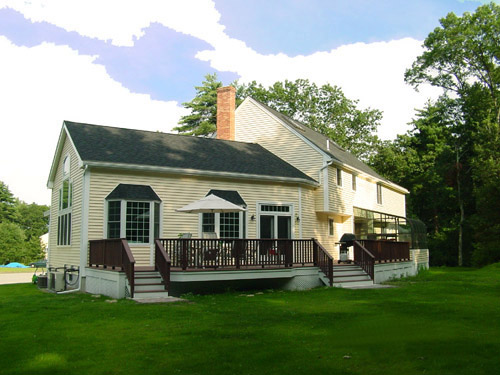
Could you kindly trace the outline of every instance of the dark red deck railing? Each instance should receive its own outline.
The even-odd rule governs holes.
[[[162,244],[159,240],[155,240],[155,269],[159,272],[162,277],[165,286],[165,290],[169,291],[170,281],[170,277],[171,261]]]
[[[402,242],[387,240],[358,240],[358,242],[372,254],[374,255],[375,261],[380,262],[391,262],[410,261],[410,246],[409,242]]]
[[[318,266],[326,276],[328,278],[330,286],[333,286],[333,258],[316,239],[313,239],[314,253],[314,264]]]
[[[374,280],[374,271],[375,257],[369,250],[364,247],[362,243],[358,241],[354,241],[354,263],[358,265],[370,276],[371,280]]]
[[[276,267],[309,266],[314,265],[314,249],[313,240],[279,239],[158,239],[171,260],[171,267],[184,270],[195,269],[234,269]]]
[[[89,240],[89,267],[96,266],[101,266],[104,268],[109,268],[114,269],[119,266],[125,273],[129,281],[131,298],[134,296],[134,272],[135,260],[126,239],[105,239],[101,240]]]

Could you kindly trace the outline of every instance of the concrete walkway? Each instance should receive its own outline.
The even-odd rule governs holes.
[[[0,285],[10,284],[27,283],[33,282],[32,281],[33,273],[7,273],[3,274],[4,273],[0,274]]]

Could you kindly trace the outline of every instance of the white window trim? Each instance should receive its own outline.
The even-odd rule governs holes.
[[[61,166],[61,172],[62,176],[61,181],[61,185],[59,189],[58,214],[57,216],[58,220],[57,231],[57,239],[56,243],[58,247],[71,247],[73,226],[72,222],[73,218],[72,210],[73,202],[73,182],[71,178],[71,157],[68,152],[64,157]],[[59,218],[69,214],[70,214],[69,229],[69,234],[68,232],[69,239],[68,244],[59,244],[60,233]],[[64,182],[68,182],[68,207],[62,209],[63,193]],[[65,174],[64,168],[66,164],[68,166],[68,170]]]
[[[105,199],[104,203],[105,207],[104,214],[105,218],[104,219],[103,238],[108,239],[108,212],[109,202],[113,202],[120,201],[120,238],[126,238],[126,218],[127,202],[145,202],[149,203],[150,211],[149,223],[150,225],[149,242],[140,243],[134,242],[129,242],[129,247],[145,247],[143,246],[154,244],[154,204],[159,202],[159,228],[158,233],[161,238],[162,229],[163,221],[162,223],[163,202],[159,201],[154,201],[135,199],[113,199],[107,200]]]
[[[291,202],[277,202],[261,201],[256,202],[257,210],[256,208],[257,218],[257,226],[256,230],[257,238],[261,238],[260,231],[260,219],[261,215],[270,216],[291,216],[291,239],[295,238],[294,222],[295,214],[295,204]],[[291,208],[289,212],[275,212],[261,211],[261,205],[286,206],[290,206]],[[277,220],[275,220],[275,228],[275,233],[277,233]]]
[[[244,211],[240,211],[242,212],[239,212],[239,237],[237,238],[243,239],[244,227],[248,218],[244,219]],[[218,238],[222,238],[220,236],[220,213],[214,213],[214,226],[215,234],[216,232]],[[200,239],[203,235],[203,213],[199,213],[198,222],[198,230]]]
[[[328,220],[328,236],[330,237],[334,237],[335,235],[335,226],[336,224],[334,218],[329,217]],[[333,226],[332,225],[333,231],[333,233],[330,233],[330,222],[332,222]]]
[[[342,169],[337,167],[336,170],[336,176],[335,174],[336,180],[336,185],[340,187],[343,187],[343,177],[342,173],[343,173]],[[339,176],[340,174],[340,178],[339,180]]]

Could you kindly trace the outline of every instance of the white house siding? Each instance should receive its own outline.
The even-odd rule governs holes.
[[[240,105],[236,111],[235,120],[235,140],[240,142],[257,143],[317,181],[319,171],[323,165],[323,156],[318,151],[303,140],[294,134],[287,128],[250,100],[246,100]],[[323,201],[322,187],[316,190],[317,200]]]
[[[52,190],[50,214],[49,241],[49,257],[48,262],[50,266],[58,267],[66,264],[79,266],[80,262],[80,235],[81,229],[82,195],[83,171],[79,166],[79,160],[76,152],[68,138],[66,138],[57,165],[57,169]],[[62,186],[62,163],[68,154],[70,157],[70,179],[73,191],[72,196],[71,227],[71,241],[69,246],[57,246],[58,226],[59,198],[59,191]]]
[[[377,185],[375,181],[366,179],[359,176],[357,178],[357,190],[353,195],[352,203],[354,207],[362,208],[368,210],[376,211],[399,216],[406,216],[405,199],[405,194],[401,193],[382,185],[382,204],[377,204]]]
[[[247,181],[161,174],[121,172],[101,169],[93,169],[91,173],[90,186],[89,239],[100,239],[105,237],[105,198],[119,183],[132,184],[150,185],[162,201],[162,224],[160,230],[162,238],[176,238],[179,233],[191,232],[194,237],[199,237],[199,215],[177,212],[175,210],[187,204],[204,197],[210,189],[231,190],[237,190],[248,206],[247,217],[247,237],[254,239],[257,235],[257,220],[251,222],[250,217],[257,214],[257,203],[261,202],[276,203],[288,203],[293,204],[294,213],[292,219],[292,226],[295,238],[299,238],[299,226],[296,222],[299,206],[299,192],[302,191],[301,203],[303,212],[303,237],[310,238],[315,230],[315,224],[311,216],[309,207],[314,205],[312,192],[310,188],[284,184]],[[149,248],[130,246],[138,265],[149,264]]]

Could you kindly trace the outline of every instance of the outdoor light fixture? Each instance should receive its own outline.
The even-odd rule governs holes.
[[[251,221],[255,221],[255,215],[252,215],[251,217]]]
[[[300,218],[298,215],[296,218],[296,222],[299,223],[300,222]]]

